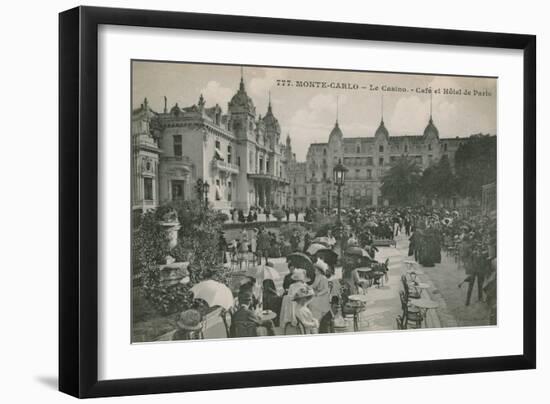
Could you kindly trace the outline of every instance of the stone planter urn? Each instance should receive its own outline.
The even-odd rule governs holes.
[[[169,253],[164,264],[159,265],[161,283],[165,286],[173,286],[179,283],[185,284],[189,282],[189,272],[188,270],[189,262],[175,262],[175,259]],[[169,251],[173,250],[177,246],[178,240],[178,232],[181,227],[176,211],[172,210],[164,215],[163,219],[160,223],[166,234],[166,240]]]

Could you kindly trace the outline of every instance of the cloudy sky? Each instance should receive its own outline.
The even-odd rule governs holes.
[[[243,72],[247,93],[253,100],[258,114],[265,115],[270,92],[273,111],[279,121],[284,137],[289,132],[298,160],[304,160],[309,144],[313,142],[326,142],[335,122],[338,107],[338,120],[345,137],[372,137],[380,121],[383,106],[384,121],[391,135],[416,135],[422,133],[428,121],[430,112],[430,94],[425,89],[432,89],[432,102],[433,118],[441,137],[463,137],[475,133],[485,133],[496,134],[496,114],[497,80],[489,78],[362,72],[253,67],[244,66]],[[177,102],[180,107],[195,104],[202,92],[208,107],[219,103],[225,114],[228,102],[238,89],[241,72],[241,66],[180,63],[133,62],[133,107],[137,108],[146,96],[150,105],[155,111],[162,111],[164,104],[163,96],[167,96],[169,108]],[[310,87],[299,86],[304,81],[317,83]]]

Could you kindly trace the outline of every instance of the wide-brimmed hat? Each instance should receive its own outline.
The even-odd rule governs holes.
[[[314,268],[320,270],[325,276],[329,267],[327,263],[320,259],[316,259],[318,260],[313,264]]]
[[[300,288],[295,294],[293,298],[294,302],[295,301],[306,298],[310,298],[314,296],[314,292],[312,288],[311,288],[307,286]]]
[[[191,331],[195,330],[199,330],[202,326],[202,320],[201,315],[198,311],[193,309],[188,309],[190,310],[183,311],[180,315],[177,321],[177,325],[180,329],[191,330]]]
[[[306,281],[306,273],[305,269],[299,268],[295,268],[294,271],[291,276],[291,279],[297,281]]]

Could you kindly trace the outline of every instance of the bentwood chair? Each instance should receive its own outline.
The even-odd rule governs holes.
[[[403,329],[414,328],[412,329],[421,328],[422,323],[423,319],[421,311],[414,311],[410,308],[404,292],[405,291],[399,291],[402,309],[402,321]],[[409,327],[410,324],[413,327]]]
[[[414,287],[411,291],[411,288],[407,279],[405,275],[402,275],[401,278],[404,293],[407,300],[408,301],[410,301],[410,299],[417,299],[421,297],[421,295],[419,291],[415,288]]]
[[[403,316],[399,315],[396,318],[396,329],[401,330],[406,329],[404,322]]]
[[[233,338],[244,337],[254,337],[258,336],[257,331],[257,324],[253,322],[244,322],[240,321],[232,323],[232,330],[231,334]]]

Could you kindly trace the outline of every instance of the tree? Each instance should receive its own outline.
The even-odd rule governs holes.
[[[420,182],[420,188],[423,195],[429,199],[445,199],[450,198],[457,193],[457,184],[455,175],[454,175],[448,158],[445,154],[437,163],[424,170]]]
[[[478,199],[481,197],[481,187],[486,184],[491,183],[496,181],[496,165],[497,145],[495,136],[483,135],[480,134],[469,137],[463,144],[459,146],[455,155],[455,166],[459,192],[462,196],[471,197]]]
[[[387,199],[391,204],[400,205],[409,205],[415,202],[418,195],[421,170],[414,161],[402,156],[390,169],[384,176],[382,182],[381,190],[383,198]]]

